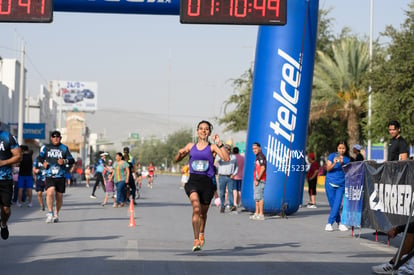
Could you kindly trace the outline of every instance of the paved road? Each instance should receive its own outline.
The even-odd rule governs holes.
[[[111,205],[103,207],[99,204],[104,196],[100,189],[96,193],[98,199],[94,200],[89,198],[91,190],[83,186],[70,187],[64,197],[64,204],[58,224],[45,224],[45,212],[40,212],[36,201],[34,208],[18,208],[14,206],[9,226],[10,230],[10,238],[6,241],[0,240],[0,274],[57,274],[61,275],[72,274],[193,274],[197,275],[238,274],[369,274],[371,265],[383,262],[395,252],[398,240],[387,246],[385,236],[379,236],[379,242],[375,242],[372,230],[362,230],[360,237],[353,237],[351,232],[323,232],[328,213],[328,207],[324,193],[318,194],[319,207],[315,209],[302,208],[296,214],[284,219],[268,216],[265,221],[251,221],[248,217],[251,213],[240,211],[236,214],[220,214],[217,207],[210,208],[207,225],[205,248],[196,254],[191,252],[192,244],[191,207],[183,190],[179,189],[181,178],[172,176],[156,176],[153,190],[143,186],[142,197],[135,208],[135,227],[129,227],[129,218],[128,207],[114,209]]]

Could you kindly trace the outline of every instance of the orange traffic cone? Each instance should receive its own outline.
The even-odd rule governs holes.
[[[129,211],[130,213],[130,218],[129,227],[134,227],[136,226],[135,222],[134,213],[134,206],[132,198],[130,201]]]
[[[134,210],[134,204],[132,199],[130,199],[129,210],[130,214],[132,212],[133,214]]]
[[[136,225],[135,221],[134,214],[132,211],[130,214],[130,218],[129,227],[135,227]]]

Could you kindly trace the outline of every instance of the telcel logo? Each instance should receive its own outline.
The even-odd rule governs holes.
[[[282,76],[283,78],[280,83],[280,93],[273,91],[273,98],[282,103],[277,112],[277,118],[276,122],[270,122],[270,128],[273,129],[275,134],[284,137],[289,142],[294,142],[294,134],[293,132],[296,126],[297,107],[294,105],[298,103],[299,95],[298,87],[300,83],[301,74],[299,70],[300,64],[281,49],[278,49],[278,55],[282,57],[286,62],[282,67]]]
[[[290,146],[295,140],[294,132],[296,125],[297,108],[296,105],[299,100],[299,93],[298,88],[300,84],[301,75],[299,62],[282,50],[278,48],[278,55],[285,61],[282,67],[282,79],[280,83],[279,91],[273,91],[273,98],[280,103],[280,104],[277,110],[277,117],[275,122],[271,121],[269,125],[276,137],[269,135],[268,140],[267,158],[269,163],[273,164],[276,168],[276,170],[284,173],[289,176],[292,170],[291,167],[291,161],[292,155],[297,155],[292,153]],[[304,153],[300,155],[304,157]]]

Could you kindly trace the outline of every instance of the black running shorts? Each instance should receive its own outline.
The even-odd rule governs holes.
[[[61,193],[65,193],[65,179],[64,177],[56,178],[52,178],[48,177],[47,179],[46,177],[46,190],[50,187],[55,187],[55,191]]]
[[[201,204],[205,205],[209,205],[214,195],[213,183],[211,178],[206,175],[192,174],[191,173],[188,181],[185,185],[185,190],[188,197],[194,192],[198,193],[200,201]]]
[[[0,180],[0,206],[10,207],[11,205],[12,198],[13,194],[13,181],[11,180]]]

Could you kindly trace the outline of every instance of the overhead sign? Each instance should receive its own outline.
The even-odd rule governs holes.
[[[54,0],[54,11],[73,12],[83,12],[106,13],[115,13],[138,14],[160,14],[179,15],[179,10],[180,0],[92,0]]]
[[[129,133],[129,138],[132,139],[139,139],[139,133],[131,133],[133,132]]]
[[[52,22],[53,18],[53,0],[37,0],[33,1],[29,0],[28,1],[14,0],[0,0],[0,22],[30,22],[47,23]]]
[[[62,111],[74,111],[93,112],[97,110],[97,82],[70,81],[60,81],[54,80],[50,82],[51,91],[53,95],[53,99],[58,103],[58,108],[61,108]]]
[[[236,0],[181,0],[180,9],[180,23],[203,24],[227,24],[250,25],[286,25],[286,14],[287,0],[246,0],[242,1]]]

